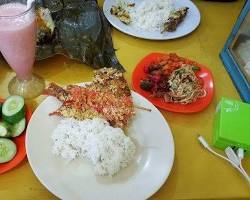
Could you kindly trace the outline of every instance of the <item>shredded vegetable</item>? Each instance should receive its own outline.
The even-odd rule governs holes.
[[[169,91],[164,94],[164,100],[167,102],[171,102],[185,104],[191,103],[195,101],[199,98],[206,96],[206,92],[205,89],[203,89],[201,84],[199,80],[196,76],[193,70],[193,66],[189,65],[183,65],[183,66],[177,69],[172,72],[168,79]]]
[[[173,53],[165,56],[147,66],[145,66],[144,71],[147,76],[141,81],[140,86],[142,90],[149,91],[153,97],[158,97],[162,98],[167,102],[177,103],[184,104],[188,104],[193,102],[200,98],[206,96],[206,91],[203,87],[202,79],[196,76],[196,72],[200,70],[197,63],[178,56]]]

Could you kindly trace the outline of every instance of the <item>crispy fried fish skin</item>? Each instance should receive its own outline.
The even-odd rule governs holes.
[[[104,118],[104,116],[103,116],[99,113],[93,109],[78,109],[74,108],[70,105],[62,104],[62,105],[59,109],[49,114],[52,115],[57,115],[62,116],[68,118],[74,118],[78,120],[90,119],[97,118]]]
[[[121,72],[115,69],[109,68],[104,68],[94,72],[94,78],[92,83],[85,86],[69,85],[64,89],[54,83],[51,83],[46,90],[46,94],[54,96],[59,99],[63,103],[61,107],[50,115],[57,115],[67,117],[72,117],[79,120],[87,119],[91,119],[97,117],[106,119],[112,126],[117,127],[124,128],[129,122],[135,113],[131,94],[126,81],[123,76]]]
[[[58,85],[52,82],[52,83],[49,84],[48,88],[45,89],[44,92],[45,95],[53,96],[57,98],[59,100],[63,102],[66,101],[69,95],[69,93],[61,87]]]
[[[114,94],[116,97],[131,96],[131,92],[128,86],[127,82],[124,78],[123,73],[115,69],[111,68],[102,68],[104,69],[96,70],[95,69],[94,74],[92,83],[88,86],[87,87],[92,89],[96,91],[102,92],[106,92]]]

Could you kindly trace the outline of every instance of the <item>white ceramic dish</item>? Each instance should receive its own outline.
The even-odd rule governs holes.
[[[134,28],[121,22],[118,18],[110,14],[110,9],[112,5],[116,5],[117,0],[105,0],[104,4],[103,5],[103,11],[106,17],[111,24],[120,31],[133,36],[140,38],[154,40],[164,40],[173,39],[185,36],[195,30],[198,26],[200,22],[200,13],[198,9],[192,1],[188,0],[176,0],[175,3],[175,8],[179,8],[185,6],[189,7],[189,10],[187,15],[182,23],[178,26],[176,31],[172,32],[166,32],[162,34],[159,32],[149,32],[141,30],[137,30]],[[124,2],[135,3],[135,6],[139,4],[142,0],[123,0]]]
[[[33,114],[27,129],[26,136],[26,144],[27,156],[32,169],[39,180],[48,190],[61,199],[72,199],[76,200],[81,199],[120,199],[128,199],[132,200],[145,199],[154,194],[163,184],[166,180],[171,170],[174,159],[174,143],[171,131],[166,121],[159,111],[148,100],[133,91],[133,97],[135,104],[152,109],[152,112],[140,110],[136,110],[136,115],[128,129],[128,135],[136,142],[137,150],[133,163],[126,168],[122,170],[114,177],[96,177],[93,172],[91,165],[88,161],[76,160],[68,163],[61,158],[56,156],[51,153],[52,143],[51,134],[61,118],[54,116],[49,116],[50,113],[58,108],[61,104],[55,97],[48,97],[40,104]]]

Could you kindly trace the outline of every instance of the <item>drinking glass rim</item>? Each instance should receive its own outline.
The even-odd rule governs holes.
[[[33,2],[30,7],[30,8],[19,14],[15,15],[8,16],[6,15],[0,15],[0,19],[3,18],[10,18],[8,19],[12,18],[16,18],[26,15],[29,11],[33,9],[35,5],[35,2]],[[2,5],[6,5],[7,4],[2,4]],[[8,4],[10,3],[6,3]],[[23,5],[25,5],[24,3]]]

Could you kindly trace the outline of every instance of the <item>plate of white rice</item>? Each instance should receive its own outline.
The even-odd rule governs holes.
[[[191,0],[105,0],[103,6],[103,11],[105,16],[112,26],[124,33],[140,38],[154,40],[164,40],[173,39],[177,38],[182,37],[192,32],[197,28],[200,23],[200,19],[201,19],[199,10]],[[183,21],[178,25],[176,30],[172,32],[162,32],[163,23],[167,21],[168,17],[173,10],[181,8],[182,7],[188,7],[189,9],[187,14]],[[116,17],[110,13],[111,6],[121,6],[127,10],[131,18],[131,23],[127,25],[123,23]],[[136,5],[133,7],[126,7],[127,4],[134,4]]]
[[[52,193],[61,199],[106,199],[110,200],[115,199],[123,200],[128,199],[133,200],[142,199],[146,199],[153,195],[165,182],[171,171],[174,160],[174,143],[171,131],[166,120],[154,105],[137,93],[132,92],[133,100],[136,105],[151,109],[151,112],[143,110],[136,109],[136,113],[128,127],[124,131],[120,129],[110,127],[106,121],[101,119],[85,120],[81,122],[73,119],[68,119],[56,116],[50,116],[48,115],[62,105],[55,97],[47,97],[38,107],[33,114],[27,129],[26,136],[26,148],[28,160],[34,173],[42,184]]]

